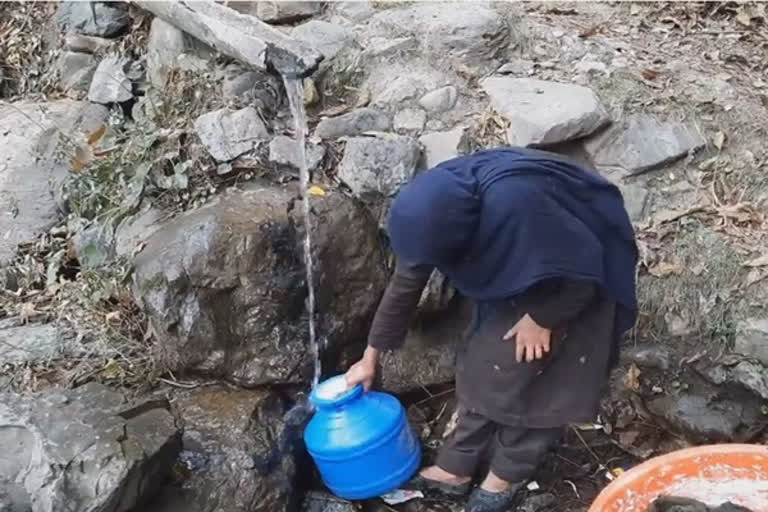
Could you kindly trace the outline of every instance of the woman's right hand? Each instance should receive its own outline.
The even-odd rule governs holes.
[[[375,378],[376,372],[376,368],[378,361],[378,350],[369,346],[360,360],[351,366],[345,374],[345,378],[348,390],[361,383],[367,392],[371,387]]]

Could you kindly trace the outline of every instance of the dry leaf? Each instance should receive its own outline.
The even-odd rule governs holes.
[[[120,324],[121,320],[121,315],[120,311],[114,311],[107,314],[106,313],[105,319],[108,324],[117,325],[115,324]]]
[[[751,268],[759,267],[768,266],[768,255],[763,255],[751,260],[744,263],[743,266]]]
[[[452,435],[456,428],[458,423],[458,409],[453,412],[446,426],[442,436],[444,440],[445,439]]]
[[[750,27],[751,25],[751,17],[746,11],[742,9],[737,13],[736,17],[736,21],[740,23],[742,25],[746,27]]]
[[[98,128],[87,137],[86,141],[88,145],[95,145],[98,141],[102,139],[106,132],[107,126],[102,123]]]
[[[661,71],[659,71],[651,69],[644,69],[641,73],[643,77],[647,80],[653,80],[659,76],[661,75]]]
[[[314,80],[307,78],[304,82],[304,104],[307,106],[311,106],[318,102],[320,98],[319,93],[315,84]]]
[[[632,364],[629,368],[623,379],[624,383],[626,387],[634,391],[639,391],[641,387],[640,378],[641,372],[637,365]]]
[[[578,37],[583,38],[583,39],[591,37],[597,34],[600,30],[600,25],[595,25],[585,30],[584,32],[580,33]]]
[[[125,377],[125,373],[122,367],[113,359],[109,359],[105,365],[102,370],[102,376],[107,379],[112,379],[121,378]]]
[[[722,150],[726,137],[724,133],[720,131],[715,134],[713,138],[713,143],[715,147],[719,150]]]
[[[662,261],[653,266],[647,269],[650,274],[656,277],[663,277],[674,274],[674,275],[678,275],[682,273],[682,267],[678,264],[667,262]]]
[[[310,195],[323,197],[327,194],[326,193],[324,189],[319,186],[315,185],[314,185],[310,187],[309,186],[308,192]]]
[[[82,171],[85,167],[93,161],[94,157],[93,148],[89,145],[80,145],[75,148],[75,153],[74,157],[72,161],[72,171],[77,172]]]
[[[37,317],[43,313],[37,310],[35,306],[32,302],[26,302],[21,305],[20,310],[20,314],[21,320],[24,324],[29,320]]]

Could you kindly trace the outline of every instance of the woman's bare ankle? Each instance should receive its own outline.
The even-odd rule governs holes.
[[[450,485],[460,485],[470,481],[471,477],[464,477],[453,474],[435,465],[423,469],[420,473],[421,476],[426,479],[439,482]]]
[[[512,483],[502,479],[494,474],[491,470],[481,484],[480,487],[482,489],[489,492],[496,493],[504,492],[508,490],[512,487]]]

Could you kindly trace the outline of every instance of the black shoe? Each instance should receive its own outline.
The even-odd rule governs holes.
[[[502,492],[491,492],[478,487],[471,493],[463,512],[506,512],[512,508],[518,491],[524,486],[521,482],[517,484],[513,484],[511,488]]]
[[[462,497],[468,494],[471,488],[471,481],[462,484],[454,485],[441,482],[425,478],[418,473],[414,478],[404,485],[402,489],[411,490],[417,490],[422,492],[426,495],[435,495],[451,497]]]

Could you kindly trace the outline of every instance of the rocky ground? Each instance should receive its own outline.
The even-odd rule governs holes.
[[[302,414],[286,414],[307,389],[313,365],[307,343],[306,286],[302,264],[296,135],[282,80],[259,56],[237,51],[237,29],[206,33],[232,39],[217,50],[135,5],[94,2],[0,4],[0,438],[0,452],[12,454],[0,466],[0,510],[74,510],[216,510],[345,512],[355,510],[459,511],[460,503],[418,501],[399,506],[341,503],[320,491],[300,441]],[[571,427],[520,504],[523,511],[583,511],[612,475],[655,454],[697,443],[720,441],[763,442],[768,421],[768,295],[765,232],[768,90],[768,33],[765,3],[577,3],[255,2],[228,2],[226,18],[251,26],[258,19],[325,59],[303,85],[309,120],[312,222],[317,278],[317,318],[326,373],[340,371],[361,352],[369,322],[392,267],[382,223],[391,196],[418,171],[463,152],[508,143],[563,151],[594,167],[620,185],[636,228],[642,256],[638,272],[641,313],[596,425]],[[438,274],[425,293],[405,349],[385,360],[380,385],[401,396],[430,451],[452,428],[452,349],[468,306]]]

